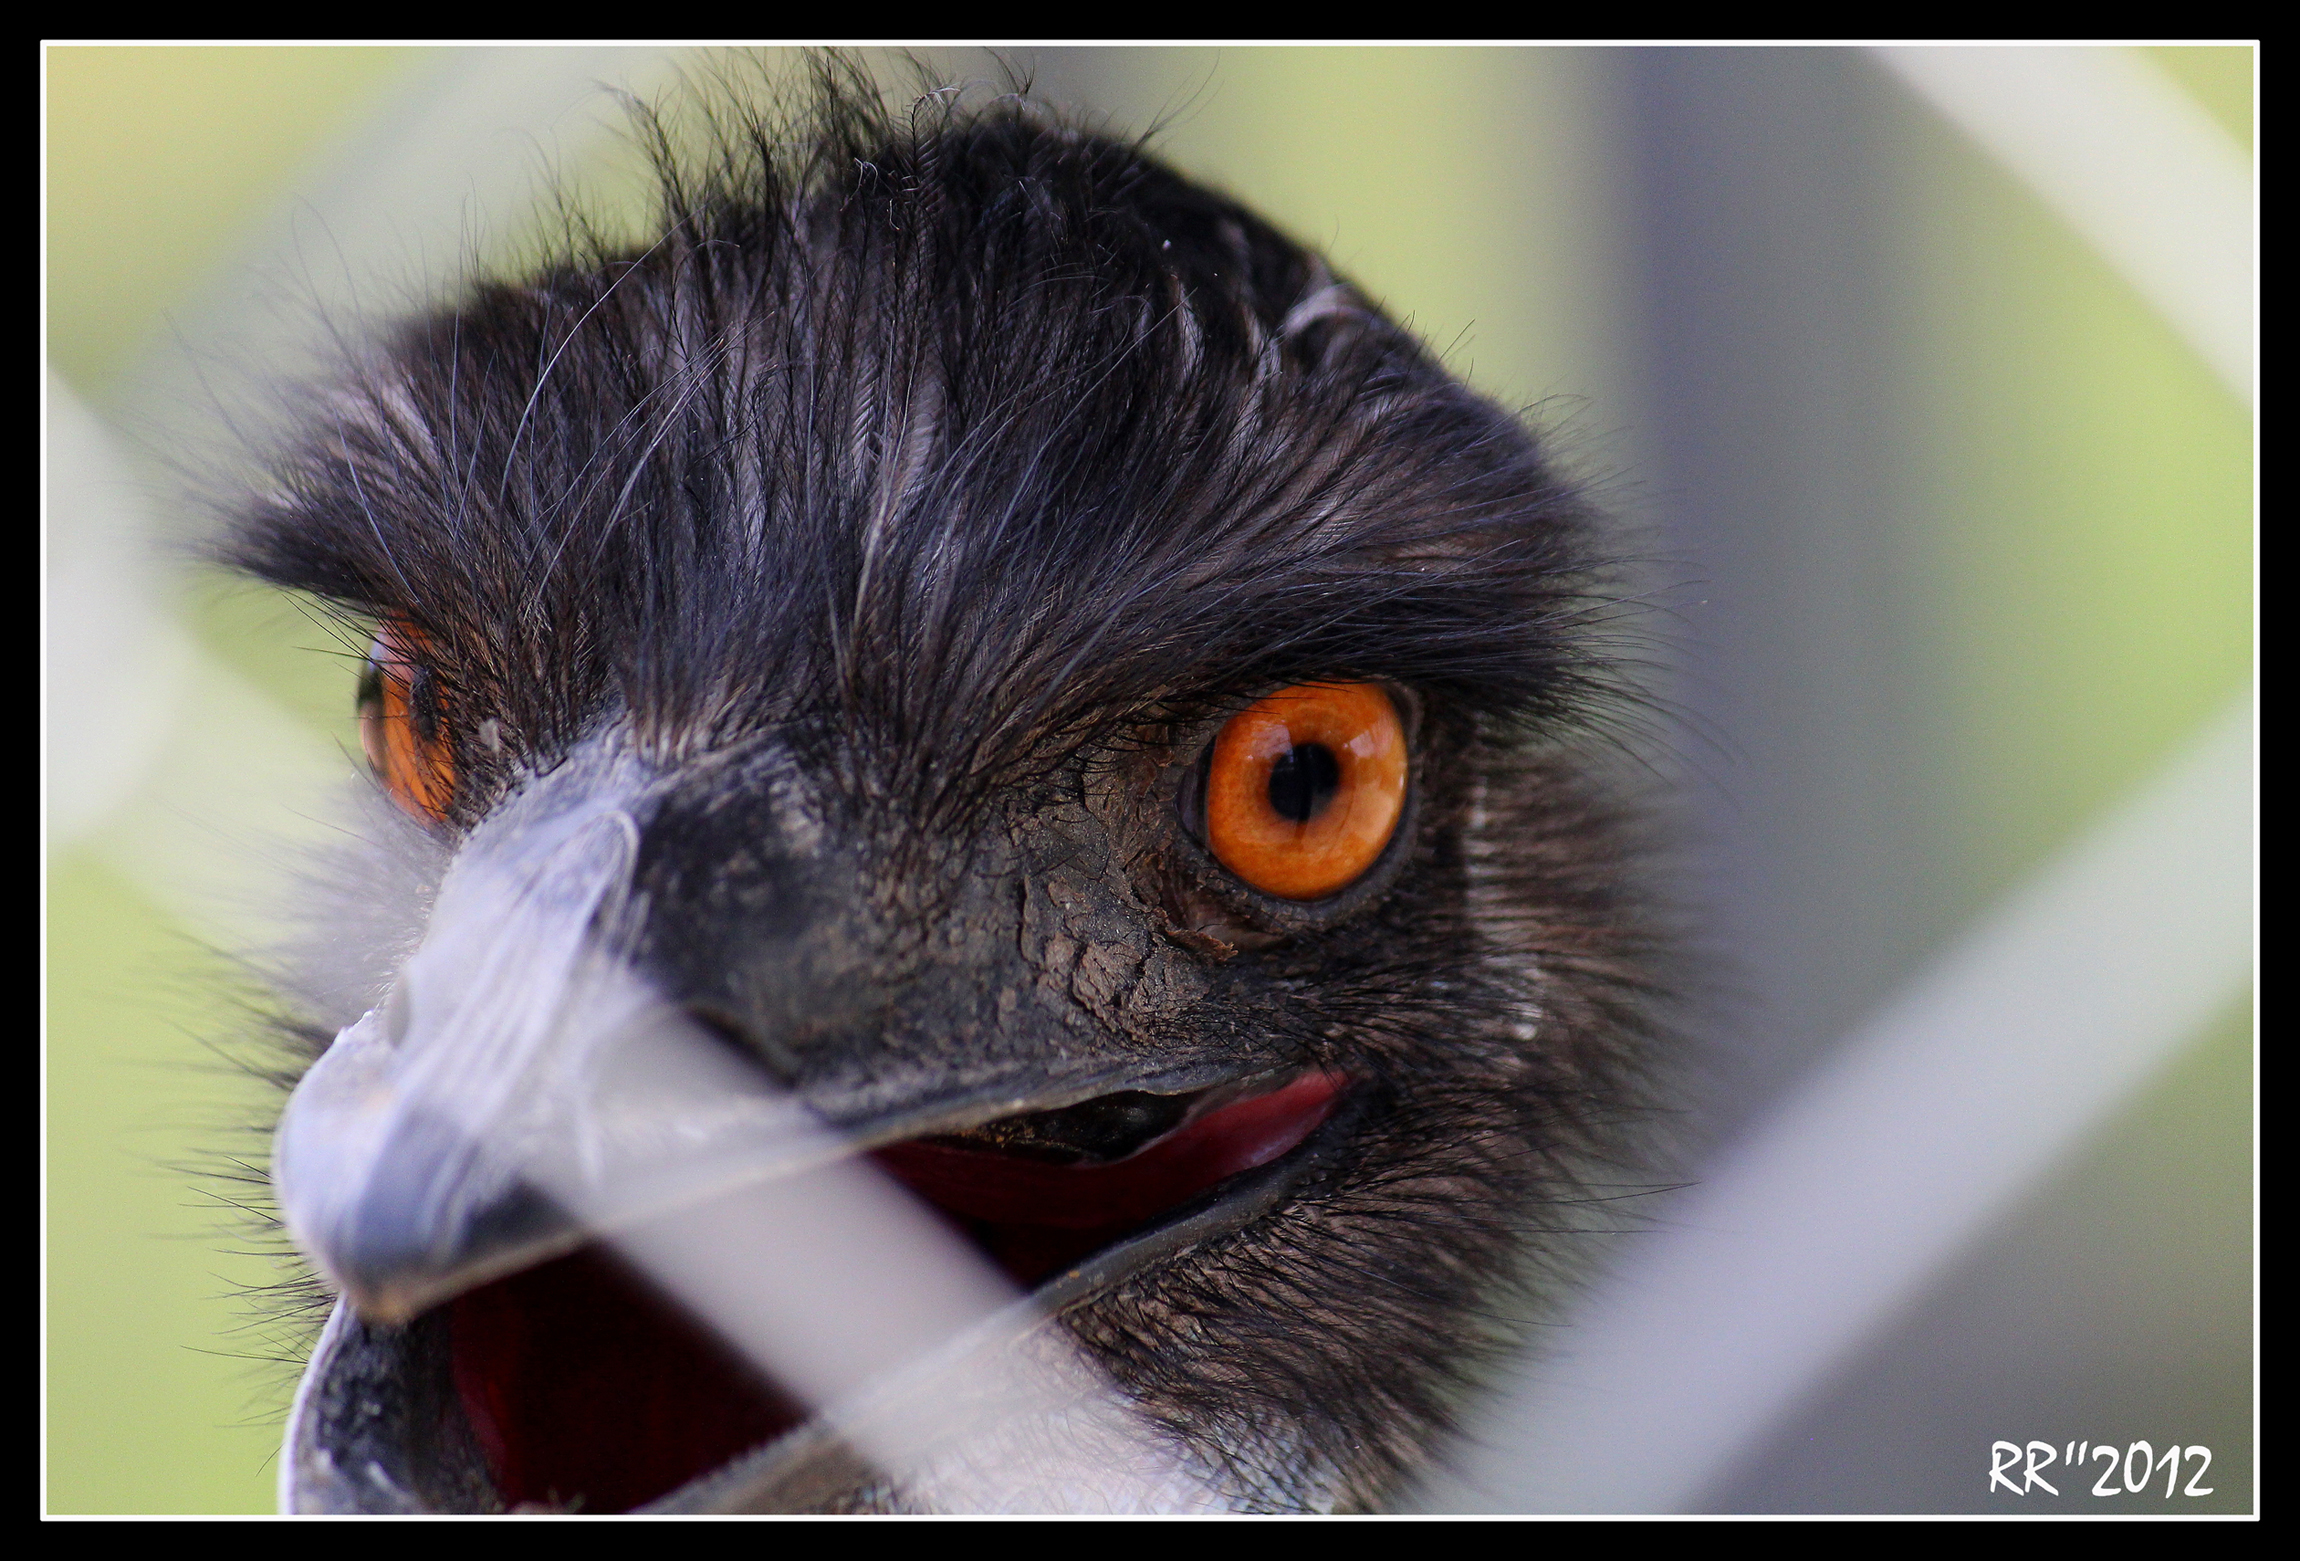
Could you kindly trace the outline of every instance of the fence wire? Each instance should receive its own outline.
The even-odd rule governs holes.
[[[2245,985],[2251,970],[2252,718],[2249,695],[2100,828],[1974,928],[1933,971],[1880,1011],[1763,1130],[1742,1140],[1663,1221],[1664,1233],[1593,1296],[1567,1350],[1548,1354],[1507,1383],[1460,1462],[1415,1497],[1421,1511],[1669,1511],[1698,1502],[1702,1488]],[[817,1141],[804,1177],[756,1181],[741,1234],[713,1226],[634,1222],[616,1200],[626,1183],[575,1165],[525,1167],[774,1377],[791,1384],[930,1503],[955,1510],[1221,1511],[1233,1498],[1154,1431],[984,1263],[882,1178]],[[2252,192],[2241,154],[2136,61],[2103,50],[1884,50],[1885,67],[1976,137],[2127,275],[2240,397],[2253,387]],[[170,861],[136,802],[172,727],[172,701],[116,699],[105,647],[163,645],[175,635],[134,582],[132,503],[99,429],[58,384],[50,386],[48,480],[51,526],[49,720],[51,831],[100,841],[171,904],[188,904],[185,864]],[[473,192],[501,185],[501,128],[562,126],[576,85],[658,61],[494,50],[460,58],[342,161],[324,197],[345,276],[463,224]],[[724,1086],[718,1063],[666,1021],[653,1029],[662,1075],[698,1098]],[[423,1059],[377,1046],[363,1019],[319,1067],[398,1080]],[[543,1028],[563,1019],[564,990],[510,1013]],[[237,686],[247,728],[294,726]],[[458,867],[465,894],[504,894],[477,860]],[[230,680],[184,652],[193,683]],[[221,335],[248,329],[226,310],[205,326]],[[153,381],[147,405],[174,400],[179,387]],[[480,1142],[503,1124],[479,1118],[462,1124]]]

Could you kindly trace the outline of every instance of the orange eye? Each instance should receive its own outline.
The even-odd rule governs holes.
[[[437,822],[444,818],[454,787],[454,767],[436,675],[418,658],[425,645],[422,634],[402,618],[386,619],[370,648],[360,684],[358,700],[362,746],[373,771],[400,805],[422,820]]]
[[[1255,888],[1286,900],[1315,900],[1344,888],[1368,870],[1386,847],[1403,810],[1409,767],[1405,737],[1394,703],[1379,685],[1301,685],[1270,695],[1231,719],[1215,740],[1206,785],[1206,841],[1224,866]]]

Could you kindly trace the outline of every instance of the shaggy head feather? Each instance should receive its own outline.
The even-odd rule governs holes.
[[[663,153],[661,236],[639,248],[576,243],[528,275],[486,282],[384,333],[317,396],[222,547],[232,566],[326,603],[350,625],[410,624],[435,678],[456,783],[412,878],[430,884],[473,830],[604,733],[653,774],[634,877],[648,910],[629,955],[651,980],[810,1101],[889,1099],[958,1054],[1018,1066],[1081,1053],[1325,1069],[1357,1081],[1348,1137],[1267,1213],[1149,1262],[1061,1315],[1133,1400],[1230,1477],[1244,1505],[1280,1510],[1366,1507],[1432,1453],[1460,1388],[1569,1269],[1597,1169],[1620,1161],[1641,1102],[1661,967],[1621,781],[1623,594],[1591,510],[1520,421],[1474,393],[1314,253],[1130,143],[1083,131],[1017,96],[972,109],[930,94],[897,115],[836,66],[790,119],[724,109],[707,155]],[[1414,796],[1399,843],[1360,886],[1314,906],[1269,899],[1222,871],[1191,826],[1191,777],[1223,719],[1275,688],[1341,680],[1393,689],[1412,725]]]

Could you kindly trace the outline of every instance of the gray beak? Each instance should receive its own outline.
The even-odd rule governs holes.
[[[1206,1212],[1117,1247],[1029,1300],[964,1240],[856,1153],[875,1144],[1147,1082],[1203,1087],[1205,1063],[1148,1074],[1135,1058],[1076,1060],[1052,1082],[959,1068],[829,1116],[690,1018],[623,955],[642,905],[633,880],[655,777],[602,742],[524,788],[474,831],[442,881],[425,935],[383,1004],[343,1030],[294,1091],[274,1139],[273,1180],[291,1236],[343,1296],[291,1416],[282,1501],[289,1510],[366,1511],[425,1505],[383,1475],[432,1457],[412,1432],[384,1449],[354,1406],[374,1372],[396,1383],[411,1368],[402,1325],[455,1296],[598,1239],[819,1413],[804,1429],[699,1482],[663,1510],[784,1510],[820,1485],[888,1475],[926,1509],[1182,1510],[1224,1505],[1228,1498],[1117,1396],[1048,1316],[1149,1253],[1249,1217],[1283,1190],[1274,1176]]]
[[[284,1511],[422,1510],[423,1503],[385,1479],[360,1426],[336,1423],[332,1384],[392,1359],[370,1324],[399,1324],[460,1292],[601,1236],[815,1406],[844,1406],[667,1501],[665,1511],[772,1510],[821,1485],[898,1475],[905,1499],[947,1510],[1193,1510],[1226,1506],[1229,1498],[1135,1415],[1041,1313],[889,1182],[849,1160],[854,1148],[772,1080],[690,1023],[611,951],[639,840],[628,785],[582,786],[546,785],[476,833],[444,881],[428,933],[385,1004],[345,1029],[298,1086],[278,1127],[272,1172],[292,1235],[343,1292],[291,1418],[281,1492]]]
[[[639,831],[628,804],[642,780],[628,765],[553,777],[477,831],[444,880],[426,937],[383,1005],[344,1030],[296,1088],[275,1135],[272,1176],[291,1235],[365,1318],[401,1323],[449,1296],[660,1212],[839,1157],[847,1149],[758,1068],[710,1039],[621,962],[607,946],[628,891]]]

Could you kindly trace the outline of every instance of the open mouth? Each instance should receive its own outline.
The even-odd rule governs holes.
[[[591,1246],[463,1294],[443,1307],[454,1393],[505,1506],[597,1512],[631,1511],[798,1427],[809,1412],[601,1247]],[[1255,1171],[1293,1157],[1343,1101],[1349,1082],[1339,1075],[1315,1072],[1176,1095],[1126,1091],[1058,1110],[1009,1117],[960,1133],[904,1141],[874,1151],[882,1168],[944,1214],[1021,1287],[1053,1288],[1103,1252],[1221,1205]]]

